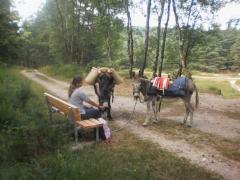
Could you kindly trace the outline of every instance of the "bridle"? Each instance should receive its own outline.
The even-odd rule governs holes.
[[[139,100],[140,103],[144,103],[144,99],[143,101],[141,94],[141,90],[142,86],[141,88],[141,82],[137,82],[133,83],[133,96],[136,102],[137,101]]]

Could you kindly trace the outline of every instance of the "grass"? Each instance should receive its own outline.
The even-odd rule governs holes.
[[[68,82],[74,77],[74,76],[79,75],[83,77],[85,77],[84,76],[86,69],[79,67],[81,66],[70,64],[61,64],[57,65],[51,66],[46,66],[40,69],[39,70],[44,73],[49,75],[54,78],[64,80]]]
[[[113,142],[109,145],[102,143],[94,144],[90,146],[84,147],[84,149],[75,151],[70,150],[68,146],[63,147],[57,151],[39,157],[31,162],[31,164],[17,164],[1,167],[1,179],[12,179],[15,177],[22,179],[36,178],[41,179],[119,179],[187,179],[223,179],[219,176],[209,172],[200,167],[190,164],[188,160],[176,157],[174,154],[164,151],[154,144],[143,140],[138,139],[132,135],[124,131],[122,131],[114,135]]]
[[[158,124],[154,124],[149,126],[148,129],[157,132],[162,133],[167,136],[171,139],[180,140],[185,140],[186,142],[199,148],[204,148],[205,146],[209,146],[215,149],[221,153],[224,156],[233,160],[240,162],[240,140],[232,140],[224,138],[221,137],[216,135],[204,132],[201,131],[194,128],[189,128],[179,123],[169,119],[164,114],[164,112],[162,112],[160,121]],[[183,116],[184,109],[181,105],[180,103],[176,105],[177,104],[173,105],[172,103],[164,102],[162,108],[169,108],[171,105],[171,109],[175,108],[174,109],[174,116]],[[145,114],[139,113],[141,114],[135,115],[135,118],[140,125],[144,122],[145,118]]]
[[[239,87],[240,85],[240,80],[237,80],[236,83]]]
[[[214,94],[221,95],[225,98],[240,98],[240,93],[233,89],[227,81],[223,81],[203,80],[198,79],[196,80],[195,81],[197,86],[200,91],[200,92],[205,93],[209,93]]]

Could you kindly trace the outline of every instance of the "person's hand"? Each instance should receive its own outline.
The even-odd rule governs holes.
[[[99,110],[100,110],[104,111],[105,109],[105,107],[101,105],[98,106]]]

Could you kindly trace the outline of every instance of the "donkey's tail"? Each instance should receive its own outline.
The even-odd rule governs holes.
[[[199,105],[199,98],[198,89],[196,85],[195,84],[194,82],[194,87],[196,92],[195,99],[196,97],[195,102],[195,108],[197,109]]]

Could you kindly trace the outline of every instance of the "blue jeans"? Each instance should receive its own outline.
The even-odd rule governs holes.
[[[94,118],[96,119],[101,117],[101,114],[99,110],[92,108],[86,108],[86,112],[85,114],[81,114],[81,119],[85,120],[84,119]],[[103,127],[100,127],[99,130],[99,137],[104,140],[106,139],[104,132],[104,131]],[[94,129],[94,135],[96,135],[96,129]]]
[[[85,111],[86,109],[86,113],[85,114],[81,114],[81,119],[82,119],[85,120],[83,119],[95,118],[96,119],[101,117],[101,114],[99,110],[92,108],[86,108]]]

